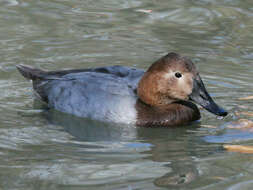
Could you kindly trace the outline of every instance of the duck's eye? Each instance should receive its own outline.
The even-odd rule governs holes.
[[[176,72],[175,75],[177,78],[181,78],[182,76],[182,74],[178,72]]]

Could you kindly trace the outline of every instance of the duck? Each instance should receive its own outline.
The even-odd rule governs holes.
[[[213,114],[224,117],[228,114],[226,110],[217,105],[207,91],[196,67],[190,59],[173,52],[165,55],[156,61],[146,70],[117,65],[93,68],[48,71],[21,64],[16,66],[19,72],[27,79],[32,81],[34,91],[37,98],[46,103],[49,109],[53,109],[79,117],[106,122],[147,127],[161,127],[182,126],[200,120],[201,116],[197,104]]]

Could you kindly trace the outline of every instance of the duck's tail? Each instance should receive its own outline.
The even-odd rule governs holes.
[[[26,79],[34,81],[33,82],[33,87],[35,94],[36,97],[41,100],[45,102],[48,102],[47,94],[45,90],[45,85],[47,84],[48,80],[45,79],[45,75],[46,77],[48,72],[43,70],[39,69],[29,66],[20,64],[21,65],[16,65],[16,66],[18,70]]]
[[[32,80],[40,79],[43,78],[43,77],[45,74],[47,72],[40,69],[35,68],[30,66],[19,64],[20,65],[16,65],[16,67],[21,74],[26,78]]]

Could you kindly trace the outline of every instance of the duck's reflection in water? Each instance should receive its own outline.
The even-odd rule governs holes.
[[[148,149],[140,152],[140,154],[146,154],[144,158],[154,162],[169,163],[163,166],[168,169],[168,173],[167,173],[154,179],[154,184],[161,187],[180,188],[188,185],[194,182],[199,176],[199,172],[193,159],[193,157],[209,154],[212,150],[208,151],[201,151],[198,145],[201,143],[203,147],[205,143],[200,136],[190,132],[192,130],[196,130],[199,124],[196,123],[190,126],[171,128],[145,128],[139,127],[118,125],[100,122],[77,117],[56,111],[50,110],[43,112],[43,114],[51,124],[60,125],[64,130],[72,135],[77,141],[94,142],[102,141],[117,142],[128,142],[132,143],[150,145]]]
[[[196,154],[195,149],[197,152],[195,145],[196,141],[203,141],[198,137],[188,131],[194,130],[198,124],[194,124],[196,125],[172,128],[162,128],[152,129],[138,128],[138,136],[153,145],[154,145],[149,152],[151,153],[149,159],[156,162],[170,162],[167,166],[171,171],[162,176],[155,179],[154,182],[155,185],[160,187],[175,188],[175,189],[180,188],[186,187],[197,179],[199,175],[198,170],[194,161],[193,158]]]
[[[123,141],[132,140],[136,138],[136,129],[131,126],[125,126],[117,124],[114,124],[103,122],[91,120],[89,119],[81,118],[68,114],[63,113],[53,110],[50,110],[43,112],[43,114],[48,120],[51,124],[59,125],[63,127],[64,130],[72,135],[76,140],[83,141],[88,141],[92,142],[97,141],[112,141],[110,142],[119,141]]]

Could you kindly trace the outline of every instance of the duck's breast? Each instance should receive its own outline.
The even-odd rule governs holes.
[[[52,107],[60,111],[76,115],[77,116],[89,118],[97,120],[131,124],[136,122],[136,111],[135,106],[137,97],[134,91],[141,76],[135,76],[133,80],[130,76],[126,77],[117,77],[117,76],[108,74],[91,72],[87,72],[83,73],[79,73],[69,74],[58,80],[49,81],[47,85],[48,103],[49,107]]]

